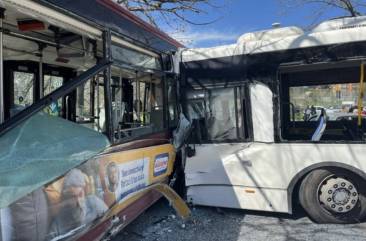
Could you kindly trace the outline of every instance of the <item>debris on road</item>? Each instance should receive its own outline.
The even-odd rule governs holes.
[[[191,208],[192,212],[192,217],[185,222],[176,216],[173,209],[168,207],[163,199],[149,209],[134,222],[126,227],[125,231],[118,236],[112,241],[190,241],[194,240],[207,241],[261,241],[265,240],[278,241],[299,240],[313,241],[317,240],[328,241],[343,241],[347,240],[358,241],[362,241],[366,240],[366,223],[351,225],[331,225],[315,224],[303,215],[295,217],[270,213],[249,212],[244,210],[222,209],[203,207],[199,207]]]

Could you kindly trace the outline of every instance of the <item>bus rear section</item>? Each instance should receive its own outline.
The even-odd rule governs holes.
[[[177,117],[175,79],[170,70],[168,58],[162,54],[164,48],[173,49],[179,46],[174,41],[156,30],[142,33],[137,25],[130,24],[133,28],[129,36],[122,36],[123,23],[129,21],[124,10],[113,4],[103,4],[99,1],[84,1],[84,8],[79,8],[80,1],[68,4],[61,1],[21,1],[5,0],[0,3],[1,20],[0,49],[1,76],[0,164],[0,241],[82,240],[106,240],[117,233],[162,196],[168,197],[185,218],[190,213],[180,198],[169,186],[175,163],[177,150],[172,144],[172,130],[176,127]],[[156,40],[152,46],[140,41],[147,35]],[[107,15],[86,16],[97,9]],[[107,21],[113,21],[115,28],[109,30]],[[141,35],[132,35],[138,31]]]
[[[366,30],[357,23],[366,21],[365,17],[340,19],[324,22],[307,33],[296,27],[277,28],[243,35],[236,44],[205,49],[183,49],[179,52],[181,85],[183,111],[193,126],[186,149],[185,174],[188,201],[192,204],[286,213],[294,213],[301,206],[314,221],[321,223],[350,223],[359,222],[365,218],[365,178],[366,164],[363,157],[366,153],[365,138],[365,67],[364,63]]]

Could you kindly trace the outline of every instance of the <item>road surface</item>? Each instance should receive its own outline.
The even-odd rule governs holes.
[[[177,217],[174,211],[167,202],[162,200],[155,204],[136,220],[124,229],[113,241],[205,241],[298,241],[302,240],[311,241],[319,240],[324,241],[344,241],[348,240],[357,241],[366,241],[366,223],[350,225],[320,225],[314,223],[302,214],[298,216],[293,216],[259,212],[250,212],[242,210],[226,209],[221,209],[206,207],[196,207],[192,209],[192,217],[188,220],[184,222]]]

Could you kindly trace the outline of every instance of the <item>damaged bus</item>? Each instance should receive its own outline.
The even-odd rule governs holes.
[[[99,0],[64,1],[60,0],[1,0],[0,5],[0,203],[0,241],[89,240],[108,240],[164,194],[184,218],[190,212],[177,194],[168,185],[172,175],[177,151],[172,144],[172,131],[177,124],[176,81],[169,53],[182,45],[111,1]]]
[[[210,48],[182,49],[174,56],[178,65],[176,71],[180,73],[181,99],[183,112],[191,122],[193,129],[187,142],[187,156],[184,168],[187,200],[192,204],[286,213],[293,213],[300,204],[310,217],[318,223],[353,223],[362,221],[366,214],[366,110],[365,91],[366,17],[336,19],[324,22],[307,32],[297,27],[275,27],[268,30],[244,34],[235,44]]]

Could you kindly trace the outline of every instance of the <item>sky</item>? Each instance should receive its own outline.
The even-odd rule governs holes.
[[[322,8],[318,5],[311,5],[288,8],[280,4],[278,0],[214,0],[215,4],[221,6],[216,9],[204,6],[204,10],[208,13],[198,15],[190,13],[185,16],[196,23],[205,23],[213,21],[213,23],[205,25],[186,25],[183,31],[179,31],[173,30],[168,27],[163,27],[171,36],[189,47],[208,47],[235,43],[240,36],[244,33],[268,29],[271,28],[273,23],[279,23],[283,26],[298,26],[306,28],[322,20],[338,17],[347,14],[338,9],[325,9],[326,14],[318,18],[314,15]]]

